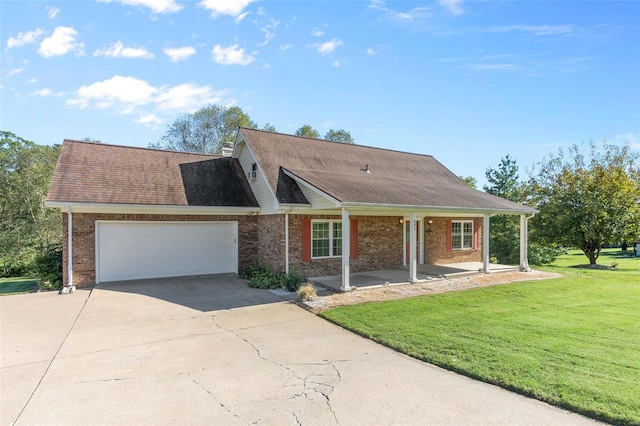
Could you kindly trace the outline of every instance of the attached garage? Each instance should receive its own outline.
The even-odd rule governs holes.
[[[237,222],[162,222],[96,221],[96,282],[103,282],[139,279],[238,272],[238,251],[237,246],[238,226]]]

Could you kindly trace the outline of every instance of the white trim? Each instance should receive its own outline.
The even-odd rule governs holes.
[[[349,212],[346,208],[342,208],[342,218],[341,216],[342,224],[342,272],[341,291],[349,291],[351,287],[350,286],[350,223]]]
[[[403,217],[402,219],[402,223],[401,230],[403,238],[402,248],[403,258],[403,266],[407,266],[408,264],[408,260],[406,254],[407,254],[406,245],[407,244],[406,237],[406,233],[407,219]]]
[[[238,249],[239,244],[238,239],[238,221],[174,221],[132,220],[96,220],[94,228],[95,258],[94,266],[95,270],[95,280],[96,284],[100,284],[100,266],[99,261],[100,257],[99,242],[99,229],[101,224],[107,224],[111,223],[122,224],[232,224],[234,229],[234,267],[235,273],[238,273],[239,254]]]
[[[284,174],[295,180],[298,184],[306,187],[319,195],[323,197],[332,203],[338,208],[344,206],[339,200],[335,198],[303,179],[299,177],[287,170],[283,168],[282,170]]]
[[[289,271],[289,212],[286,212],[285,215],[285,271],[288,275]]]
[[[72,214],[69,207],[67,205],[66,210],[68,218],[67,225],[68,240],[68,244],[67,251],[68,249],[67,259],[68,281],[67,285],[73,286],[73,229],[72,231],[73,225]]]
[[[490,250],[489,243],[490,237],[489,239],[490,231],[490,215],[484,215],[483,220],[483,235],[482,242],[483,246],[482,249],[483,267],[485,273],[490,273]]]
[[[239,158],[239,153],[236,153],[236,150],[239,144],[243,143],[249,151],[256,165],[259,172],[258,177],[266,182],[266,187],[268,188],[274,202],[274,210],[279,210],[280,208],[276,195],[273,190],[267,178],[265,173],[260,164],[257,158],[254,154],[252,150],[241,129],[239,129],[234,146],[234,151],[232,156],[235,158]],[[239,142],[238,139],[241,134],[243,136]],[[252,189],[253,192],[253,186]]]
[[[435,212],[439,212],[446,216],[448,212],[467,213],[470,215],[487,214],[511,214],[515,215],[524,213],[529,214],[537,213],[538,211],[534,209],[521,210],[513,209],[498,209],[476,208],[445,206],[404,205],[400,204],[366,203],[358,202],[342,202],[341,205],[345,207],[354,208],[358,207],[376,209],[390,209],[410,211],[414,211],[417,213],[426,212],[424,216],[429,215],[429,211],[434,213],[430,215],[436,216]]]
[[[419,234],[419,256],[418,263],[422,265],[423,264],[424,264],[425,253],[424,240],[425,233],[424,218],[421,218],[419,224],[418,228]]]
[[[333,240],[334,239],[333,234],[333,224],[342,222],[341,219],[311,219],[311,259],[314,260],[324,259],[339,258],[344,254],[338,255],[333,254],[334,249]],[[313,242],[314,241],[313,234],[313,223],[329,223],[329,248],[330,256],[323,256],[313,257]],[[341,231],[342,231],[342,238],[344,241],[344,226]]]
[[[477,249],[474,246],[475,237],[474,235],[477,231],[475,228],[475,220],[451,220],[451,227],[455,223],[460,223],[460,228],[461,246],[458,248],[454,247],[453,242],[453,229],[451,229],[451,239],[452,237],[451,246],[451,251],[467,251]],[[464,231],[464,223],[471,223],[471,237],[472,239],[470,247],[465,246],[464,241],[465,232]]]
[[[527,272],[531,271],[528,261],[528,220],[534,216],[528,217],[524,214],[520,216],[520,261],[519,270],[523,272]]]
[[[228,207],[220,206],[216,207],[202,206],[183,206],[161,205],[126,204],[94,203],[70,202],[47,201],[44,206],[52,208],[68,209],[73,212],[80,213],[103,213],[107,214],[111,213],[124,214],[152,214],[191,215],[246,215],[260,212],[260,207]]]
[[[410,219],[410,254],[409,259],[410,263],[409,268],[410,275],[409,278],[409,282],[413,283],[417,283],[417,261],[416,257],[417,251],[416,243],[417,237],[416,233],[417,229],[416,213],[412,211]]]

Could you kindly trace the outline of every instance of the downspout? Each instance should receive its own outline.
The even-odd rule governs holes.
[[[69,206],[67,205],[65,210],[67,214],[67,230],[68,236],[67,261],[68,277],[68,281],[67,286],[73,286],[73,256],[72,251],[73,247],[72,238],[72,214]]]
[[[288,275],[289,271],[289,213],[293,210],[291,209],[285,213],[285,271]]]

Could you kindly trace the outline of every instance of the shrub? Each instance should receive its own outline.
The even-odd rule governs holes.
[[[62,286],[63,277],[62,266],[62,245],[58,243],[46,247],[35,260],[34,265],[34,270],[39,282],[39,290],[47,291],[60,289]]]
[[[293,292],[297,291],[300,287],[304,279],[294,271],[290,271],[288,274],[284,274],[283,278],[283,282],[284,286],[288,291]]]
[[[299,288],[297,291],[300,300],[304,302],[304,301],[308,301],[313,300],[317,297],[317,293],[315,288],[312,284],[308,283]]]
[[[529,245],[528,250],[528,259],[530,264],[537,265],[545,265],[553,263],[558,256],[564,252],[564,249],[560,247],[550,246],[533,243]]]

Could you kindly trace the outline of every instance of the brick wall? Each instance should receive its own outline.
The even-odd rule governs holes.
[[[95,261],[95,220],[152,221],[238,221],[238,267],[240,271],[251,265],[255,264],[258,256],[258,216],[214,215],[154,215],[132,214],[100,214],[74,213],[72,217],[73,221],[73,264],[74,284],[78,287],[90,287],[94,285],[96,280]],[[63,268],[64,282],[68,283],[67,264],[67,238],[68,234],[67,223],[67,214],[63,213],[62,217],[63,223]]]
[[[425,264],[444,264],[477,261],[482,261],[482,228],[481,221],[478,231],[478,245],[477,249],[471,250],[457,250],[447,251],[447,246],[446,242],[447,234],[447,220],[452,218],[434,217],[431,227],[432,233],[427,233],[428,226],[425,219],[425,235],[424,239],[425,249]],[[474,220],[474,218],[455,218],[454,220]]]
[[[350,261],[350,268],[351,272],[371,271],[392,268],[402,264],[402,253],[403,229],[398,217],[353,216],[350,218],[358,220],[358,242],[359,250],[357,258]],[[341,216],[323,216],[289,215],[289,222],[290,239],[289,243],[290,269],[305,277],[332,275],[341,274],[342,258],[319,259],[308,262],[302,262],[302,219],[327,219],[340,220]]]
[[[258,262],[262,263],[269,267],[271,270],[285,272],[285,216],[281,214],[271,215],[257,216],[258,220]]]

